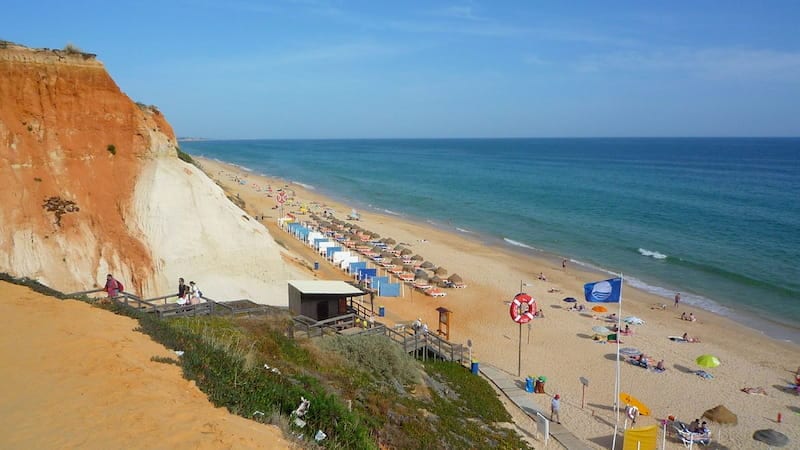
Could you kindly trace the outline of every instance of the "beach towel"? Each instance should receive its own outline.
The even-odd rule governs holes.
[[[713,375],[703,370],[699,370],[695,372],[696,374],[697,375],[705,379],[712,379],[714,378]]]

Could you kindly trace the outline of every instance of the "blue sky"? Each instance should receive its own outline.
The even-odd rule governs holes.
[[[180,136],[221,138],[550,137],[637,136],[800,136],[800,1],[541,2],[531,1],[397,1],[257,0],[97,1],[47,1],[6,3],[0,38],[35,47],[62,48],[67,42],[98,55],[123,91],[136,101],[158,105]]]

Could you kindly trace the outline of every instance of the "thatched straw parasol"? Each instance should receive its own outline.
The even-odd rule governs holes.
[[[424,259],[421,255],[417,254],[413,256],[412,255],[411,260],[416,261],[423,261]]]
[[[402,251],[405,247],[401,244],[397,244],[394,248],[394,250]]]
[[[462,283],[463,281],[463,279],[457,274],[452,274],[451,276],[447,278],[448,280],[449,281],[453,283]]]
[[[715,407],[704,412],[702,416],[703,417],[720,424],[731,424],[735,425],[738,424],[738,417],[732,412],[722,405],[719,405]]]
[[[429,278],[429,275],[423,270],[417,270],[415,273],[415,279],[418,280],[426,280],[426,282]]]
[[[392,264],[394,264],[397,266],[402,266],[403,264],[402,258],[396,257],[391,260]]]
[[[371,238],[375,239],[380,238],[380,234],[379,234],[375,232],[370,232],[369,234]]]
[[[409,272],[414,270],[414,268],[413,264],[403,264],[403,268],[405,271],[409,271]]]
[[[429,279],[429,282],[438,286],[440,286],[444,280],[438,276],[436,275],[435,275]]]
[[[413,251],[407,248],[405,248],[401,250],[401,255],[405,256],[413,253]]]
[[[434,267],[434,264],[428,261],[424,261],[420,266],[422,268],[426,269],[430,269]]]
[[[447,275],[448,272],[447,269],[446,269],[442,267],[438,267],[434,272],[435,274],[439,276],[443,276]]]
[[[393,238],[390,237],[386,238],[382,241],[388,245],[392,245],[396,244],[396,242]]]

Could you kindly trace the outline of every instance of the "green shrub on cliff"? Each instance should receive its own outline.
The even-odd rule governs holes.
[[[192,157],[188,154],[184,152],[178,147],[176,146],[177,155],[179,159],[187,163],[191,164],[196,165],[196,164]]]

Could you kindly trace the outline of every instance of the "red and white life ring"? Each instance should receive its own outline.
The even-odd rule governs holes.
[[[535,300],[529,295],[525,293],[519,293],[514,298],[510,305],[510,316],[514,322],[522,324],[526,323],[533,319],[537,310]]]

